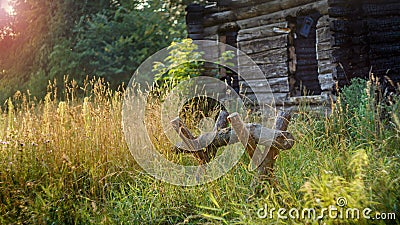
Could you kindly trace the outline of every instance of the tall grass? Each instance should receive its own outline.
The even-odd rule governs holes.
[[[281,153],[276,166],[278,185],[272,187],[266,182],[257,180],[255,173],[247,170],[249,161],[247,157],[243,157],[239,164],[225,176],[211,183],[197,187],[180,187],[161,182],[149,176],[137,166],[125,143],[121,127],[122,91],[112,91],[100,80],[93,80],[80,87],[73,82],[65,81],[65,89],[62,93],[51,84],[44,100],[38,101],[28,94],[17,93],[3,105],[0,120],[0,224],[7,224],[299,224],[310,223],[345,224],[397,222],[395,221],[339,220],[325,219],[321,221],[295,219],[291,220],[265,219],[257,217],[257,211],[265,205],[271,208],[313,207],[317,209],[335,205],[337,197],[345,197],[348,201],[348,207],[370,208],[375,212],[396,212],[399,217],[400,180],[400,123],[399,102],[383,104],[376,101],[375,85],[370,82],[356,81],[354,85],[344,90],[342,95],[332,107],[332,113],[328,115],[308,113],[306,108],[294,116],[289,128],[296,138],[296,144],[293,149]],[[154,120],[149,130],[162,131]],[[156,137],[162,147],[165,139]],[[386,112],[387,116],[383,119],[381,112]]]

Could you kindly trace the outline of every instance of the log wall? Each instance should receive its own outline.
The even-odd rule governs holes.
[[[331,29],[333,32],[332,44],[334,48],[333,55],[334,61],[338,64],[336,69],[339,86],[348,85],[351,78],[358,77],[368,77],[370,69],[376,76],[381,77],[388,75],[395,83],[400,81],[400,19],[400,2],[397,0],[355,0],[351,1],[337,0],[330,0],[329,3],[330,8],[329,13],[332,20]]]
[[[221,33],[229,31],[230,27],[235,27],[237,32],[237,45],[239,49],[251,57],[262,70],[270,86],[277,105],[284,107],[293,107],[305,101],[316,107],[330,103],[337,86],[341,87],[349,83],[350,79],[354,77],[367,77],[371,66],[376,74],[382,74],[391,68],[389,74],[394,81],[399,81],[400,59],[400,2],[396,0],[218,0],[215,5],[204,6],[199,12],[199,7],[195,7],[193,11],[188,10],[188,15],[192,12],[195,19],[188,18],[189,36],[194,39],[205,39],[219,41]],[[297,34],[293,34],[294,27],[290,27],[290,18],[296,18],[299,24],[308,14],[318,13],[318,17],[315,22],[316,30],[309,36],[316,39],[310,46],[305,46],[299,41],[291,42],[291,37],[299,38]],[[240,81],[241,93],[246,95],[250,100],[254,100],[257,92],[261,104],[271,101],[271,93],[265,92],[266,81],[255,78]],[[304,86],[316,90],[317,96],[302,97],[294,93],[293,88],[300,79],[302,83],[309,82]],[[250,73],[256,69],[250,66],[239,63],[240,71]],[[315,54],[315,59],[306,60],[298,59],[298,55]],[[250,90],[249,86],[255,87]]]
[[[289,60],[288,47],[288,22],[287,17],[291,16],[295,17],[308,11],[317,11],[323,14],[328,14],[327,8],[328,4],[327,0],[302,0],[296,1],[288,0],[284,1],[280,0],[265,0],[263,1],[251,1],[246,4],[239,4],[240,1],[232,1],[229,5],[229,1],[219,1],[217,6],[210,9],[205,8],[204,15],[204,38],[211,40],[218,40],[218,34],[221,27],[229,27],[233,23],[240,27],[237,38],[239,49],[248,55],[254,60],[264,73],[266,80],[259,80],[250,78],[245,81],[241,80],[242,94],[245,94],[250,101],[256,101],[255,93],[257,93],[259,103],[270,103],[272,95],[274,97],[276,105],[281,106],[289,107],[298,103],[299,99],[293,100],[290,91],[288,61]],[[305,72],[297,74],[306,81],[308,76],[316,76],[313,86],[319,86],[319,82],[332,84],[332,76],[325,75],[320,77],[314,74],[318,72],[316,67],[315,73],[307,72],[307,67],[312,67],[314,65],[307,65],[304,59],[304,65],[297,66],[305,68]],[[250,74],[254,69],[247,65],[240,65],[240,72]],[[326,99],[315,98],[310,101],[308,97],[303,99],[317,105],[321,103],[317,100],[325,101]],[[316,34],[311,35],[314,39],[324,24],[328,28],[329,26],[328,22],[319,26]],[[268,83],[273,94],[267,92],[266,87]],[[324,91],[329,92],[328,84],[324,84]],[[301,49],[308,51],[304,46],[299,46],[299,54]],[[216,12],[215,8],[220,8]]]

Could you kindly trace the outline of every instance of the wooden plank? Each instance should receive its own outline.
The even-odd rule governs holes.
[[[304,69],[310,68],[313,67],[311,68],[317,67],[317,61],[315,57],[314,55],[314,57],[302,58],[298,60],[296,66],[297,64],[297,70]]]
[[[329,15],[332,17],[338,18],[342,17],[346,17],[350,16],[354,13],[354,9],[350,7],[346,7],[343,5],[339,5],[341,6],[337,6],[331,7],[329,9]]]
[[[204,26],[210,26],[227,22],[230,22],[236,20],[242,20],[251,18],[256,17],[261,15],[265,15],[292,8],[302,6],[311,3],[315,2],[315,0],[299,0],[295,1],[289,0],[284,1],[280,0],[270,1],[265,3],[257,4],[253,4],[245,7],[239,8],[235,8],[229,11],[220,12],[208,15],[204,19]]]
[[[326,42],[330,42],[332,34],[329,25],[328,27],[324,27],[317,29],[317,44],[320,43]]]
[[[227,6],[228,6],[231,8],[236,8],[243,7],[251,5],[258,4],[271,1],[272,0],[217,0],[218,4],[218,7]]]
[[[243,91],[246,93],[259,93],[266,92],[269,86],[269,88],[273,93],[278,92],[289,92],[289,87],[288,80],[287,76],[282,78],[278,78],[259,80],[247,80],[244,82],[242,84]]]
[[[320,11],[320,13],[324,15],[328,13],[327,11],[328,9],[328,5],[326,0],[321,0],[319,1],[300,6],[291,8],[286,10],[279,11],[271,13],[264,13],[263,15],[247,19],[238,20],[236,21],[241,29],[246,29],[254,27],[276,23],[281,22],[285,22],[287,16],[297,16],[298,11],[303,11],[315,9]]]
[[[282,63],[270,64],[261,64],[256,66],[263,72],[265,77],[268,79],[268,78],[272,78],[287,77],[288,75],[288,66],[286,62]],[[240,70],[239,68],[241,74],[246,74],[249,78],[247,79],[251,79],[251,78],[250,74],[257,71],[256,68],[248,66],[240,66]]]
[[[257,98],[256,95],[253,93],[249,94],[246,95],[246,96],[248,100],[252,104],[261,104],[259,105],[265,104],[272,105],[270,104],[275,103],[275,105],[282,105],[286,102],[288,97],[289,97],[289,93],[272,93],[274,94],[268,93],[257,93]]]
[[[304,96],[292,97],[288,98],[286,102],[285,101],[285,106],[289,106],[308,105],[317,105],[321,106],[330,101],[330,98],[326,96],[322,95],[315,95],[313,96]]]
[[[239,49],[246,53],[247,54],[252,54],[265,51],[282,48],[286,48],[288,39],[286,34],[284,35],[276,36],[272,37],[268,37],[260,39],[255,39],[248,41],[243,41],[238,43],[239,45]]]
[[[318,29],[326,27],[329,27],[330,21],[332,20],[329,15],[323,15],[318,21],[316,27]]]
[[[398,16],[392,16],[394,17],[382,18],[371,18],[366,21],[368,28],[370,31],[396,31],[400,30],[400,17]]]
[[[282,63],[286,63],[288,60],[287,50],[286,48],[283,48],[279,49],[271,50],[254,54],[251,54],[249,55],[253,60],[256,64],[269,64]]]
[[[397,3],[381,4],[363,4],[362,8],[365,14],[365,15],[372,16],[381,16],[396,15],[400,15],[400,2],[395,2]]]
[[[218,35],[214,34],[215,35],[210,35],[204,36],[204,40],[207,40],[218,41],[219,38]]]
[[[321,60],[319,61],[318,62],[318,73],[321,75],[325,74],[329,74],[333,73],[334,69],[334,67],[337,65],[333,63],[332,64],[331,60]]]
[[[351,24],[350,21],[346,20],[332,20],[330,23],[330,30],[334,32],[339,32],[344,33],[346,34],[350,32],[350,28]]]
[[[370,54],[375,55],[389,56],[390,55],[400,55],[400,43],[396,43],[390,44],[383,43],[381,44],[376,44],[370,45]]]
[[[314,36],[314,38],[309,37],[311,38],[305,39],[299,39],[301,38],[296,39],[295,44],[296,49],[299,48],[310,48],[314,49],[315,52],[316,41]]]
[[[318,77],[320,85],[322,91],[333,91],[335,87],[335,81],[333,79],[333,75],[331,74],[325,74],[323,75],[319,75]]]
[[[238,42],[246,41],[254,39],[259,39],[259,38],[275,36],[282,35],[279,33],[277,33],[272,30],[275,28],[286,28],[287,26],[287,22],[279,22],[277,23],[276,23],[260,26],[247,29],[243,29],[239,30],[238,35]]]
[[[352,45],[352,37],[349,35],[345,33],[335,32],[334,34],[333,32],[331,39],[331,43],[332,47],[340,47]]]
[[[331,60],[332,58],[332,50],[319,50],[318,48],[317,55],[317,59],[318,61],[323,60]]]
[[[288,76],[288,70],[287,63],[285,62],[283,63],[276,63],[272,64],[260,65],[260,66],[262,70],[265,74],[266,78],[286,77]]]
[[[348,0],[328,0],[329,6],[335,6],[339,5],[348,4]]]
[[[331,41],[326,41],[328,42],[321,42],[317,43],[317,52],[321,52],[326,51],[333,50],[333,48],[331,44]]]
[[[400,33],[399,31],[395,31],[389,30],[391,31],[377,32],[373,31],[368,34],[368,38],[369,42],[373,44],[384,43],[395,43],[400,42]]]

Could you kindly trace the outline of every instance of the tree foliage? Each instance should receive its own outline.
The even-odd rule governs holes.
[[[18,89],[28,89],[35,95],[39,96],[45,89],[49,80],[56,79],[60,81],[66,75],[81,83],[86,77],[103,77],[115,87],[123,82],[127,82],[135,70],[143,60],[175,40],[185,36],[184,16],[184,4],[183,0],[159,1],[133,0],[119,0],[81,1],[67,0],[63,1],[41,0],[33,1],[11,0],[16,14],[11,16],[0,10],[0,101],[2,101]]]

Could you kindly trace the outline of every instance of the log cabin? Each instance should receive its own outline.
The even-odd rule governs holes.
[[[188,37],[194,40],[210,40],[222,42],[236,47],[251,57],[257,64],[264,74],[266,79],[252,82],[257,83],[256,88],[247,88],[248,84],[236,74],[232,76],[233,82],[229,83],[236,90],[245,94],[248,99],[254,98],[254,93],[263,94],[263,84],[268,81],[274,96],[276,106],[285,109],[294,109],[304,101],[313,109],[319,109],[329,105],[334,100],[338,90],[349,83],[354,77],[368,78],[372,72],[375,76],[388,79],[393,86],[400,81],[400,1],[396,0],[218,0],[200,4],[190,4],[187,8],[186,20],[188,31]]]

